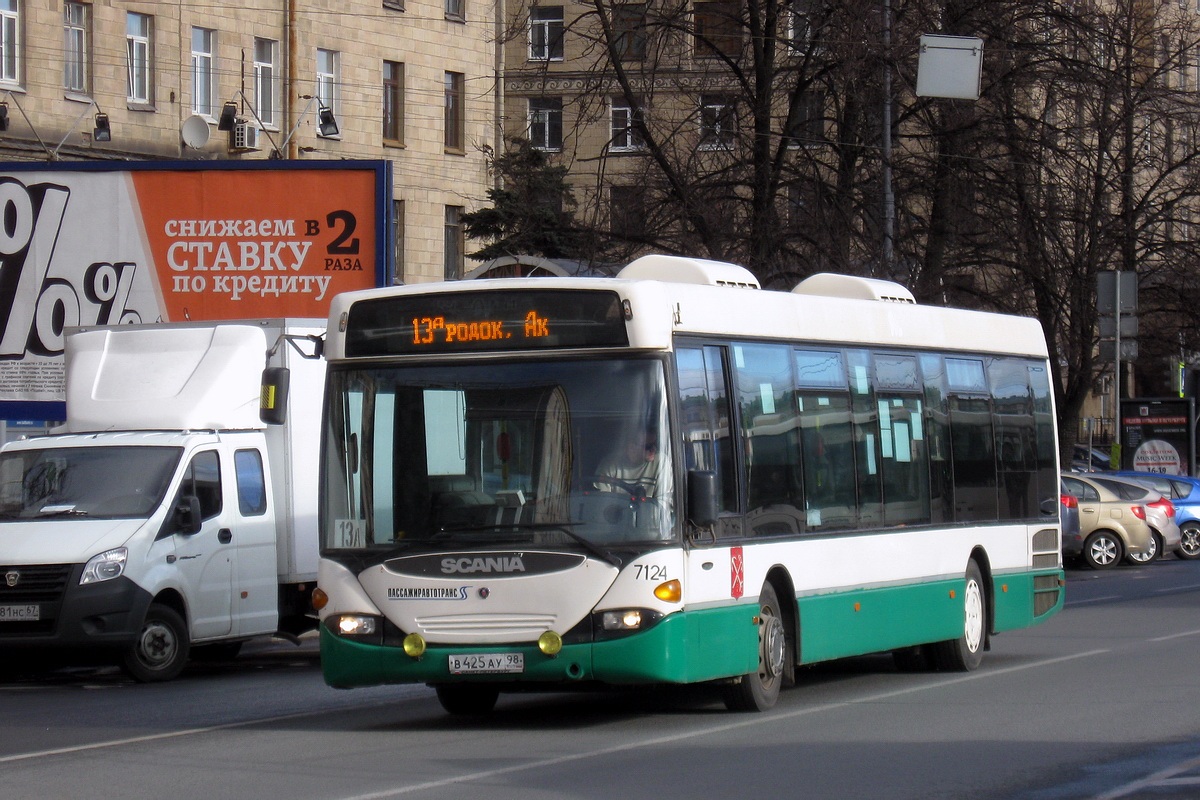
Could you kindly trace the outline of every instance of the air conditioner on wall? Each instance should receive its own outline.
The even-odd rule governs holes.
[[[231,134],[231,148],[237,150],[258,150],[259,129],[250,121],[238,120],[234,124]]]

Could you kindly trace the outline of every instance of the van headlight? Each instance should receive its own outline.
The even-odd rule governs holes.
[[[128,552],[127,548],[121,547],[101,553],[91,558],[85,565],[80,581],[80,585],[103,582],[119,577],[123,574],[127,562]]]

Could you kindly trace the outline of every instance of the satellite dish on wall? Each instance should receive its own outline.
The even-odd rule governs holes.
[[[196,149],[202,148],[208,141],[210,134],[210,129],[207,120],[198,114],[194,114],[185,120],[181,128],[181,134],[184,145]]]

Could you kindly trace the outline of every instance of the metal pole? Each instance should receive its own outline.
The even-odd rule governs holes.
[[[1110,469],[1120,469],[1121,465],[1112,463],[1111,455],[1119,450],[1121,442],[1120,432],[1121,362],[1121,293],[1122,273],[1119,269],[1115,274],[1114,305],[1114,338],[1114,412],[1113,441],[1117,448],[1110,447]]]

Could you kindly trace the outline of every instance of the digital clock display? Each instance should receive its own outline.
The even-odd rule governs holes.
[[[401,354],[462,352],[628,346],[628,338],[620,298],[615,292],[588,290],[532,290],[526,289],[387,296],[363,300],[352,305],[347,321],[345,350],[348,357],[359,357]]]

